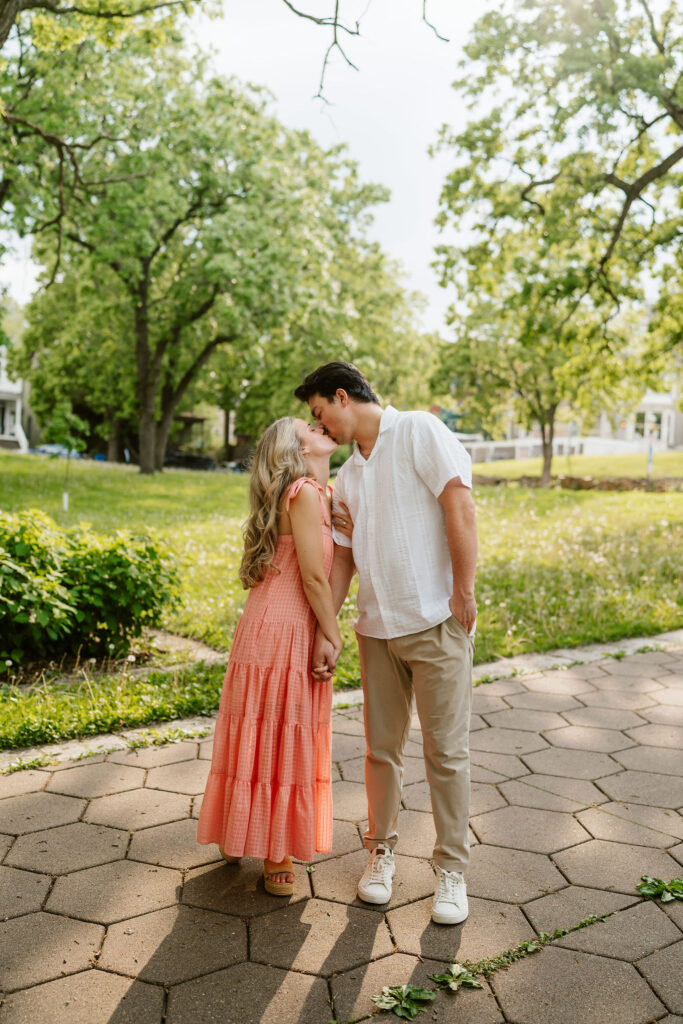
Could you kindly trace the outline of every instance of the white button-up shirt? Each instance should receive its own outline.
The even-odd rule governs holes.
[[[430,412],[399,412],[389,405],[382,413],[377,441],[366,461],[357,448],[340,469],[334,486],[334,502],[343,501],[349,507],[354,523],[352,540],[334,530],[335,543],[353,549],[354,561],[359,574],[357,631],[362,635],[387,639],[419,632],[445,621],[450,616],[449,601],[453,590],[452,567],[445,526],[445,515],[438,499],[448,481],[458,476],[465,486],[472,488],[471,458],[450,430]]]

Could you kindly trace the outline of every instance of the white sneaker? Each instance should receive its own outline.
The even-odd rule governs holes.
[[[392,850],[380,843],[371,853],[367,866],[358,884],[357,891],[359,898],[368,903],[377,904],[384,904],[390,900],[392,892],[392,881],[395,870],[395,858]]]
[[[468,903],[465,883],[461,872],[454,871],[450,872],[435,865],[436,877],[436,884],[432,908],[432,920],[437,923],[444,924],[457,924],[466,920],[468,916]]]

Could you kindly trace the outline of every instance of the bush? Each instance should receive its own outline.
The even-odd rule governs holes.
[[[18,664],[70,655],[113,655],[125,652],[131,639],[141,633],[143,627],[157,625],[166,606],[176,603],[177,571],[168,564],[166,552],[158,541],[148,536],[136,537],[124,530],[109,536],[98,536],[85,525],[62,531],[49,517],[34,509],[16,515],[0,514],[0,659]]]

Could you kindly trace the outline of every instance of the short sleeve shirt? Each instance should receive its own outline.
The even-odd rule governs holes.
[[[430,412],[399,412],[389,405],[382,413],[378,437],[367,461],[357,448],[338,472],[334,490],[335,501],[342,500],[349,507],[354,523],[352,540],[334,530],[334,542],[353,549],[354,561],[359,574],[357,631],[362,635],[388,639],[419,632],[445,621],[450,616],[449,601],[453,588],[451,560],[447,539],[444,513],[438,499],[448,482],[457,477],[468,489],[472,487],[471,458],[452,432]]]

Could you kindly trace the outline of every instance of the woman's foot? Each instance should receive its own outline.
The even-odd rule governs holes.
[[[279,862],[264,860],[264,887],[269,894],[286,896],[293,894],[294,882],[293,866],[290,857],[286,857],[283,861]]]
[[[240,857],[227,854],[224,850],[222,846],[219,845],[219,851],[224,860],[228,863],[239,863]]]

